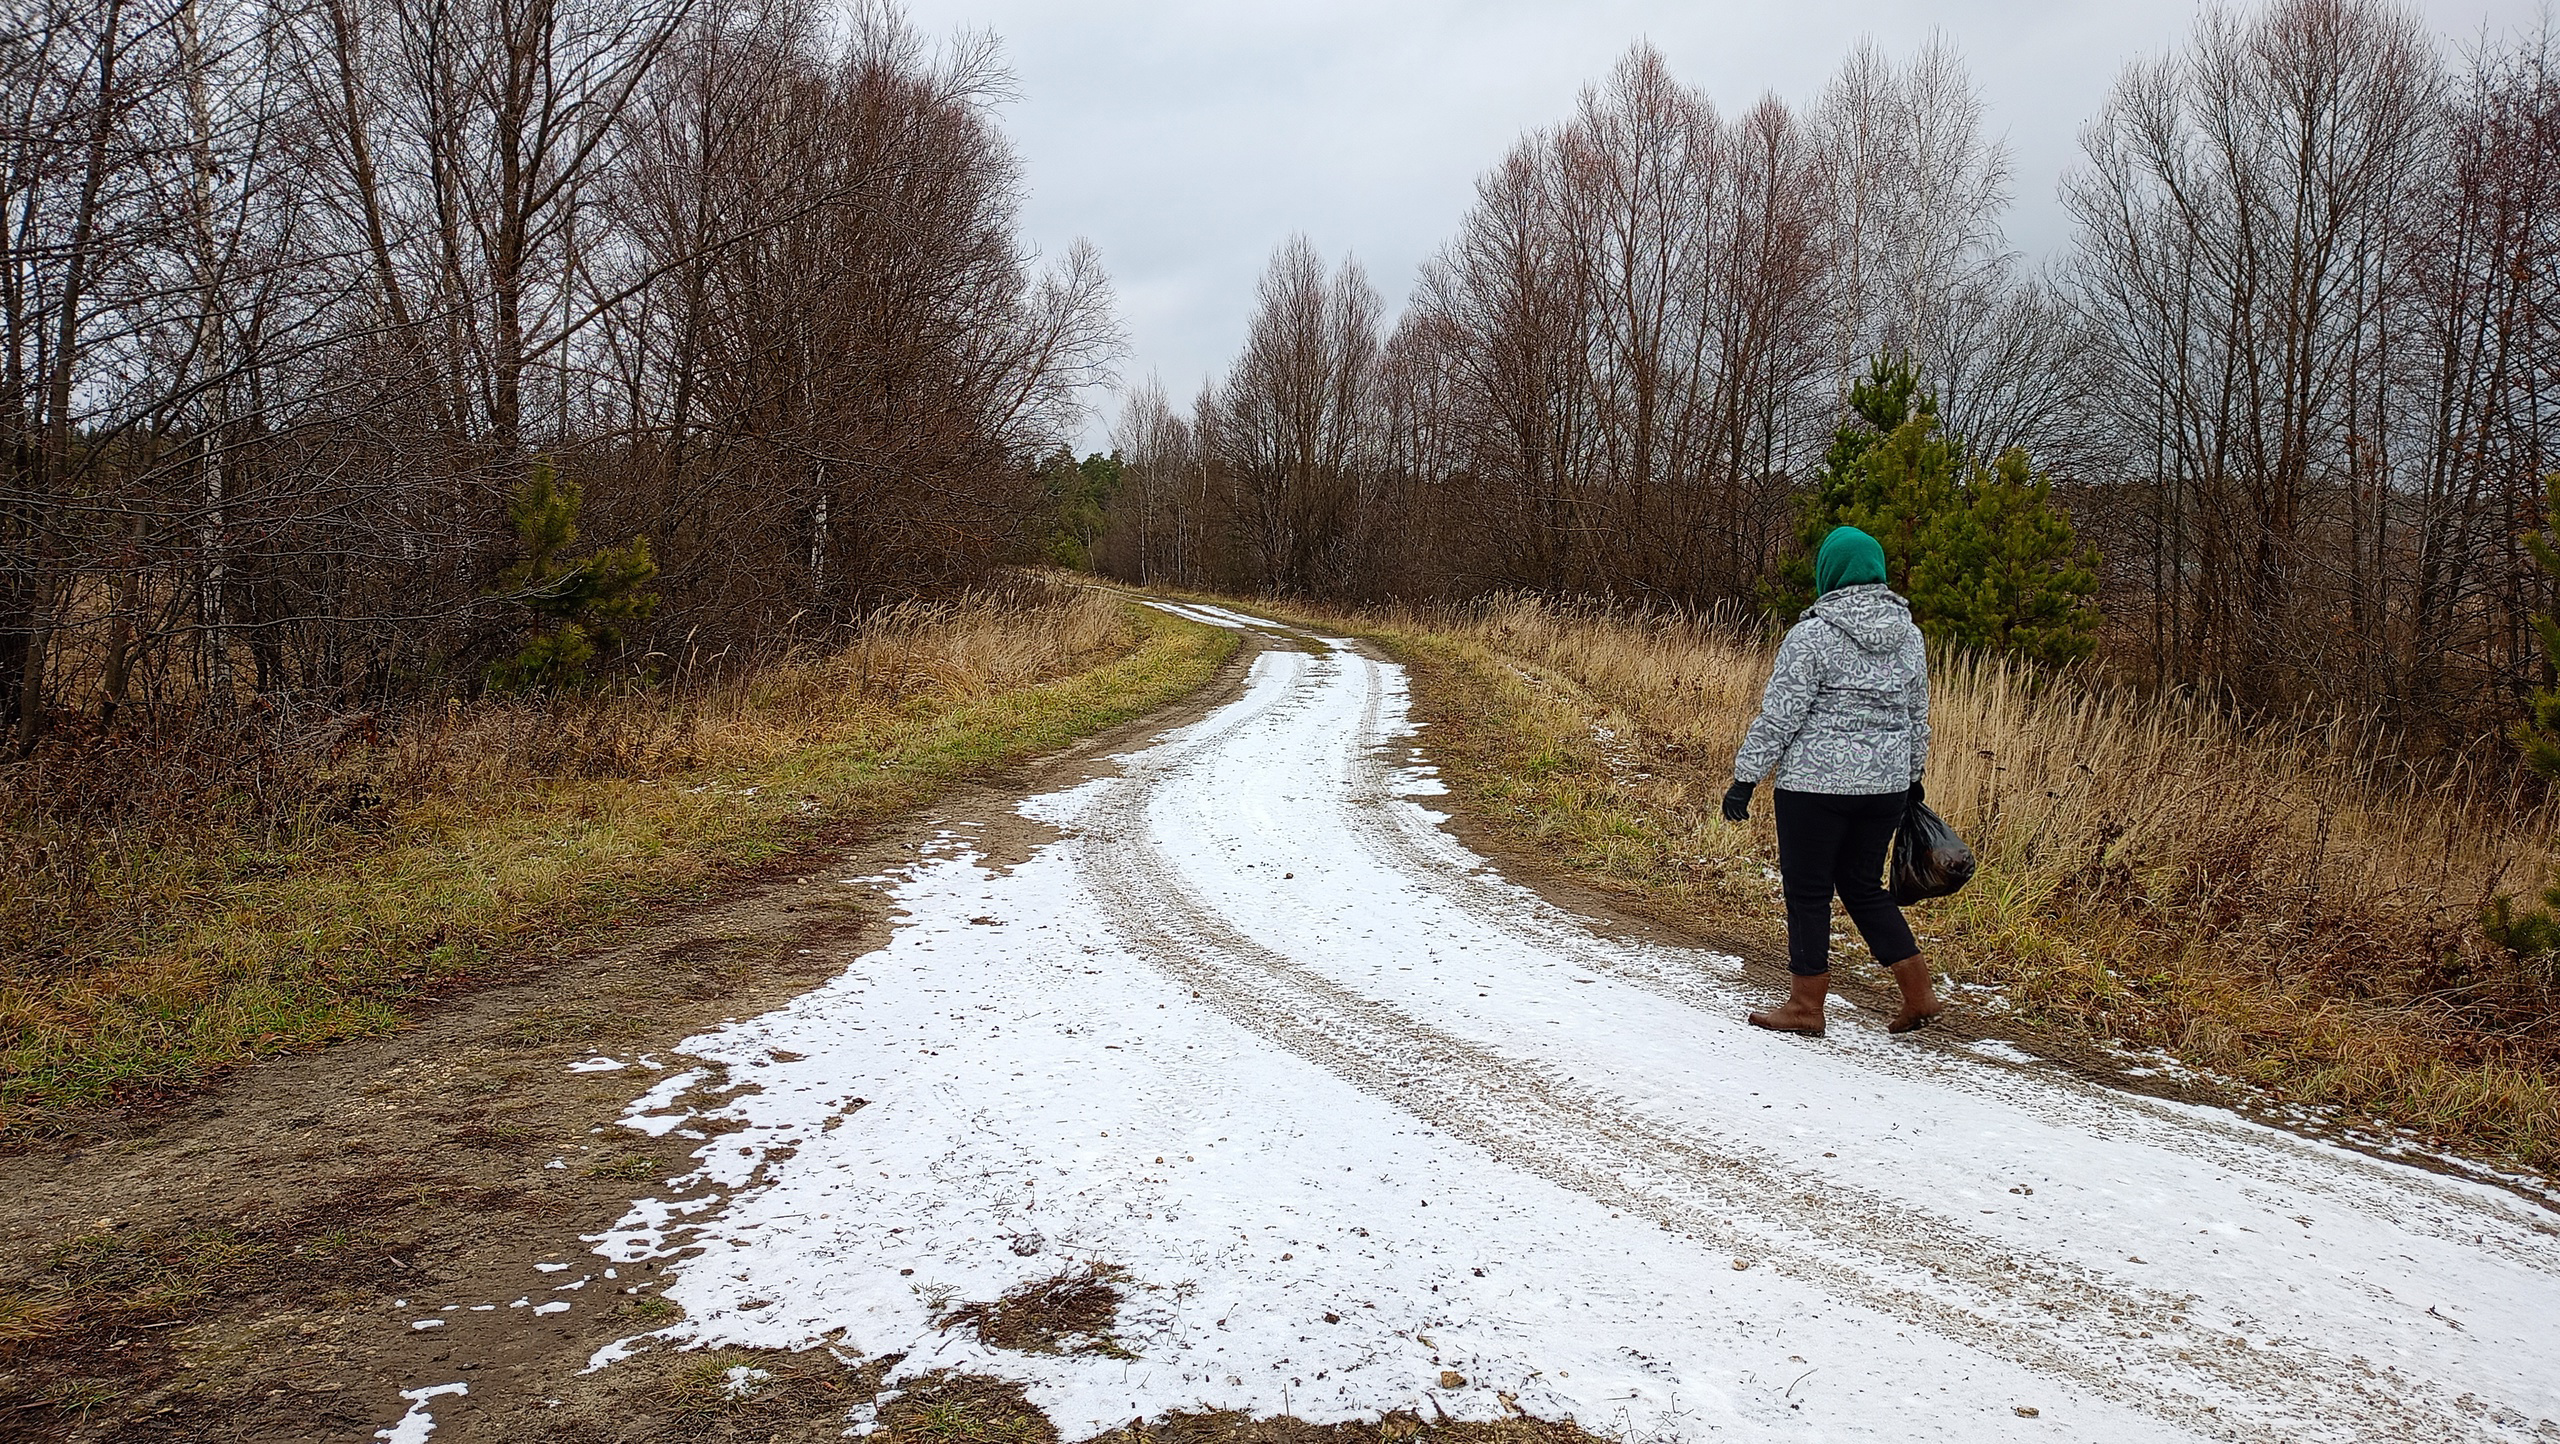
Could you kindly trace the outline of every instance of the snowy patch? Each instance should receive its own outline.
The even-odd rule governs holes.
[[[760,1386],[772,1377],[768,1371],[747,1366],[732,1366],[726,1372],[722,1390],[724,1397],[733,1401],[749,1399],[759,1392]]]
[[[641,1335],[614,1341],[596,1350],[580,1374],[591,1374],[612,1366],[636,1354],[642,1341],[655,1335]]]
[[[680,1111],[663,1113],[657,1110],[672,1108],[676,1100],[707,1076],[702,1069],[687,1069],[661,1079],[631,1104],[621,1120],[621,1125],[652,1137],[661,1137],[683,1124],[691,1115]]]
[[[400,1397],[409,1403],[409,1408],[401,1419],[388,1428],[375,1430],[374,1438],[393,1444],[425,1444],[435,1427],[428,1403],[436,1398],[447,1395],[468,1395],[467,1382],[457,1381],[448,1384],[401,1391]]]

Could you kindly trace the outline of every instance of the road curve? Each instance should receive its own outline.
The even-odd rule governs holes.
[[[902,1354],[899,1373],[971,1368],[1021,1380],[1070,1436],[1186,1407],[1289,1413],[1322,1422],[1406,1407],[1484,1419],[1519,1410],[1640,1439],[1869,1437],[1903,1439],[2560,1440],[2560,1220],[2518,1196],[2300,1139],[2215,1110],[2119,1094],[2001,1054],[1914,1046],[1846,1007],[1822,1041],[1747,1030],[1735,959],[1606,938],[1502,876],[1436,826],[1399,668],[1353,647],[1216,608],[1176,607],[1192,619],[1266,634],[1241,697],[1121,758],[1108,775],[1021,804],[1056,836],[1001,868],[957,825],[889,885],[903,916],[888,944],[785,1008],[687,1042],[703,1066],[663,1079],[625,1124],[704,1137],[697,1170],[650,1194],[595,1245],[609,1259],[674,1258],[668,1294],[686,1313],[658,1342]],[[1126,1271],[1114,1350],[1012,1353],[935,1325],[944,1312],[1090,1260]]]

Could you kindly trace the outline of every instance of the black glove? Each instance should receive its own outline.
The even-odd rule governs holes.
[[[1922,780],[1915,778],[1909,786],[1906,805],[1909,808],[1916,808],[1923,804],[1925,797],[1925,789]]]
[[[1749,802],[1755,787],[1753,782],[1736,780],[1725,794],[1722,805],[1722,815],[1728,822],[1739,823],[1747,821]]]

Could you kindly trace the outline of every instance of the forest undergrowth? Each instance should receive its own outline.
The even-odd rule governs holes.
[[[499,698],[411,710],[133,732],[52,748],[0,774],[0,1133],[67,1127],[79,1108],[184,1093],[257,1056],[395,1029],[407,1009],[488,980],[651,903],[683,901],[828,835],[923,804],[943,787],[1145,712],[1199,684],[1234,648],[1234,638],[1085,588],[1038,583],[948,604],[907,604],[875,615],[851,643],[820,653],[797,649],[675,683],[602,694]]]
[[[1976,847],[1982,868],[1968,889],[1915,910],[1914,923],[1938,968],[2026,1026],[2138,1051],[2155,1050],[2338,1120],[2552,1175],[2560,1173],[2560,996],[2551,959],[2518,958],[2482,936],[2478,916],[2494,894],[2537,890],[2553,867],[2551,815],[2514,792],[2508,775],[2460,770],[2422,786],[2396,766],[2376,729],[2336,715],[2254,728],[2185,697],[2146,695],[1980,659],[1941,659],[1935,672],[1929,799]],[[1710,932],[1775,950],[1784,928],[1774,882],[1775,840],[1765,789],[1747,828],[1724,823],[1717,808],[1775,652],[1756,628],[1509,598],[1461,606],[1305,615],[1374,637],[1411,664],[1427,749],[1480,818],[1606,890],[1665,907]],[[1836,945],[1853,970],[1870,966],[1858,944]]]

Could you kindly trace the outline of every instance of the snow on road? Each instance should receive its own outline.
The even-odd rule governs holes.
[[[674,1342],[904,1355],[899,1376],[962,1368],[1018,1379],[1071,1437],[1179,1408],[1234,1409],[1331,1421],[1400,1408],[1492,1419],[1515,1409],[1640,1439],[2555,1440],[2560,1426],[2560,1226],[2516,1196],[2292,1137],[2217,1111],[2121,1095],[2035,1068],[1887,1037],[1878,1018],[1842,1006],[1823,1041],[1750,1031],[1735,959],[1601,938],[1450,840],[1422,801],[1437,787],[1414,761],[1403,672],[1337,641],[1297,638],[1259,654],[1240,699],[1118,761],[1120,771],[1022,804],[1062,834],[1010,869],[990,868],[957,826],[894,886],[903,918],[889,944],[791,1005],[686,1044],[727,1079],[671,1078],[634,1106],[630,1126],[705,1136],[698,1169],[595,1241],[612,1260],[673,1255]],[[998,1351],[937,1318],[1089,1260],[1127,1271],[1119,1356]],[[1186,609],[1214,625],[1268,626],[1220,609]]]

